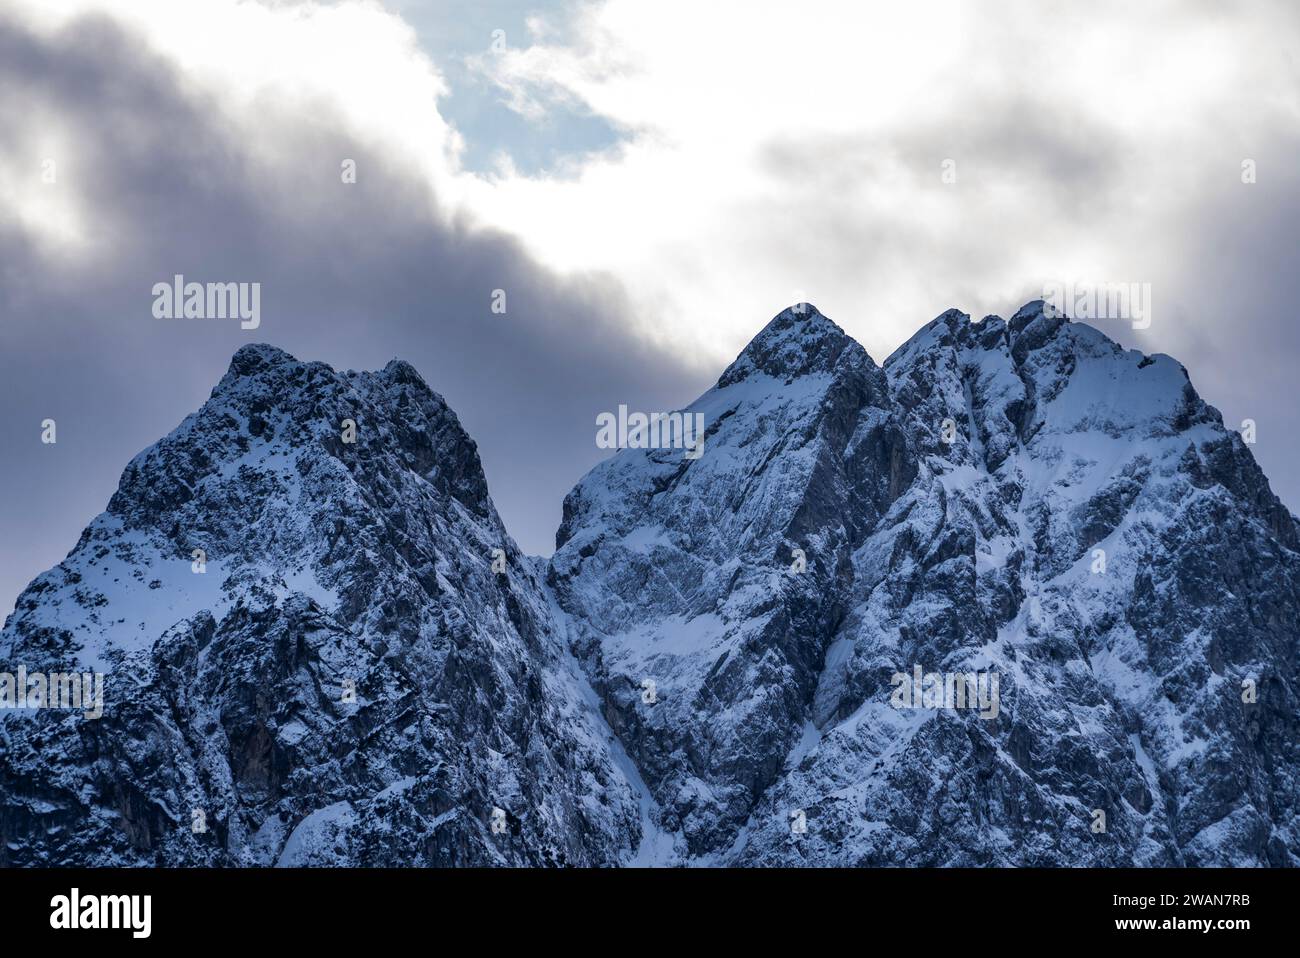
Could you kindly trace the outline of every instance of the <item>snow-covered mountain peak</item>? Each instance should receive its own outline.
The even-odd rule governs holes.
[[[441,497],[460,503],[494,545],[512,549],[491,503],[474,445],[454,415],[406,363],[393,363],[378,373],[339,373],[320,362],[302,362],[276,347],[256,343],[240,348],[205,405],[127,465],[105,512],[91,523],[75,549],[20,597],[0,647],[38,640],[51,653],[95,665],[150,646],[159,631],[206,611],[220,615],[239,606],[272,604],[296,591],[310,595],[324,609],[348,619],[368,606],[386,586],[366,578],[374,560],[362,551],[370,544],[409,538],[410,518],[392,503],[428,512]],[[429,588],[433,571],[420,568],[420,557],[408,549],[389,572],[390,584],[406,577]]]
[[[248,343],[238,348],[232,357],[230,365],[231,372],[244,375],[254,372],[259,366],[279,364],[298,364],[299,360],[283,349],[268,343]]]
[[[1005,320],[948,310],[924,327],[879,368],[830,321],[786,311],[768,324],[717,384],[693,405],[721,423],[701,461],[647,473],[630,453],[613,458],[582,481],[565,504],[570,540],[552,558],[551,581],[622,735],[663,807],[664,822],[696,852],[744,862],[872,864],[1285,862],[1298,844],[1287,815],[1273,810],[1293,786],[1296,762],[1273,773],[1244,728],[1278,744],[1291,734],[1292,697],[1279,691],[1275,708],[1243,713],[1233,686],[1295,637],[1276,623],[1242,634],[1248,595],[1274,581],[1271,602],[1295,606],[1295,523],[1271,494],[1248,449],[1195,394],[1182,367],[1168,356],[1144,356],[1034,300]],[[995,670],[1002,681],[1002,715],[900,712],[890,708],[890,675],[915,669]],[[1256,784],[1250,795],[1233,798],[1217,768],[1249,768]],[[1104,843],[1093,838],[1087,811],[1105,808],[1113,833]],[[634,692],[648,678],[660,697],[648,710]],[[791,816],[807,818],[807,836],[791,837]],[[1210,554],[1236,554],[1228,564],[1210,563]],[[1239,569],[1258,567],[1247,587]]]
[[[945,311],[879,366],[835,324],[806,303],[778,314],[685,414],[700,421],[701,443],[626,448],[598,465],[570,492],[551,561],[523,558],[494,512],[473,440],[410,364],[395,360],[377,372],[339,372],[262,344],[242,348],[205,405],[128,466],[117,494],[65,561],[32,583],[0,637],[0,661],[82,663],[123,678],[91,736],[65,715],[0,716],[0,863],[528,864],[658,862],[797,864],[1299,864],[1296,641],[1300,610],[1296,520],[1272,494],[1245,441],[1196,395],[1184,368],[1165,355],[1144,356],[1033,301],[1006,319]],[[997,677],[1000,699],[978,709],[895,705],[891,685],[916,671]],[[209,814],[210,836],[190,833],[190,809]]]
[[[756,372],[778,379],[789,380],[812,373],[831,373],[841,361],[873,363],[862,348],[836,324],[808,303],[799,303],[787,308],[773,318],[749,343],[719,379],[718,386],[724,386],[737,382]]]
[[[1013,336],[1018,335],[1029,325],[1038,322],[1042,322],[1049,325],[1071,321],[1067,317],[1048,302],[1038,299],[1026,303],[1016,311],[1008,322],[1009,327]]]
[[[1059,329],[1070,324],[1070,320],[1042,299],[1024,304],[1008,321],[997,315],[988,315],[973,323],[970,315],[956,308],[948,309],[923,326],[885,360],[885,366],[905,364],[915,361],[924,354],[947,348],[979,347],[985,350],[1014,350],[1019,339],[1025,340],[1021,353],[1044,343]]]
[[[557,632],[536,571],[508,536],[490,500],[474,444],[453,413],[408,364],[396,360],[377,372],[339,372],[262,344],[241,348],[206,404],[129,464],[106,512],[92,522],[69,557],[26,589],[0,637],[0,663],[107,672],[104,717],[87,729],[66,713],[0,714],[0,863],[411,864],[614,864],[633,855],[643,828],[637,800],[588,688]],[[196,808],[208,827],[200,834],[189,827]]]

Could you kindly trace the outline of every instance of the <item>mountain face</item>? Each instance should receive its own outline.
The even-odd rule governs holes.
[[[641,802],[611,758],[609,733],[553,624],[536,572],[508,537],[492,505],[474,444],[446,405],[406,363],[394,362],[379,373],[339,373],[262,345],[242,348],[205,406],[127,467],[106,512],[93,521],[66,560],[27,588],[0,638],[0,661],[107,672],[104,717],[94,721],[70,712],[0,713],[0,858],[5,863],[489,865],[598,864],[616,862],[641,834]],[[205,571],[195,572],[194,549],[206,552]],[[355,442],[345,442],[346,419],[355,425]]]
[[[1036,302],[1006,321],[947,312],[888,359],[885,369],[916,477],[853,553],[848,613],[836,631],[809,710],[817,744],[791,755],[790,770],[751,815],[739,859],[750,864],[1294,865],[1300,862],[1300,728],[1298,720],[1296,520],[1277,501],[1244,444],[1194,392],[1183,369],[1170,358],[1125,351],[1088,326],[1068,322]],[[990,720],[970,710],[915,711],[890,708],[888,676],[919,666],[928,672],[992,671],[1000,677],[1000,711]],[[809,831],[793,841],[781,812],[804,808]]]
[[[886,376],[858,344],[808,306],[805,314],[787,311],[772,321],[704,396],[685,411],[705,416],[705,451],[694,462],[676,449],[623,452],[595,468],[567,497],[548,580],[573,625],[576,649],[604,700],[609,721],[655,792],[666,830],[680,833],[691,856],[724,853],[764,792],[782,775],[788,756],[813,731],[811,707],[832,639],[849,610],[853,579],[852,554],[914,477],[915,464],[890,401]],[[655,702],[646,703],[646,683],[653,683]]]
[[[1296,520],[1278,501],[1239,435],[1226,429],[1174,360],[1128,350],[1034,302],[1007,321],[945,312],[880,366],[832,322],[805,303],[777,315],[687,413],[704,417],[701,448],[624,449],[592,470],[568,496],[551,561],[522,557],[493,508],[474,445],[446,404],[403,362],[376,373],[338,373],[262,345],[243,348],[205,406],[126,468],[118,491],[65,561],[28,587],[0,636],[0,668],[106,672],[104,715],[0,710],[0,864],[849,865],[1300,865],[1300,557]]]

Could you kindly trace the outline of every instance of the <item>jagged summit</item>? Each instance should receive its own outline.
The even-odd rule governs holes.
[[[60,711],[21,717],[0,709],[0,865],[46,863],[259,865],[398,864],[619,864],[634,852],[640,817],[635,794],[605,743],[611,736],[558,637],[535,570],[507,534],[491,502],[475,448],[450,409],[405,362],[394,361],[378,372],[337,372],[322,363],[303,363],[273,346],[244,346],[206,404],[128,466],[106,512],[94,520],[68,558],[30,585],[0,636],[0,662],[108,672],[103,718],[88,726]],[[494,809],[500,809],[514,841],[492,841]],[[192,809],[201,810],[208,831],[191,832]]]
[[[1299,770],[1290,691],[1265,710],[1242,710],[1238,686],[1264,660],[1293,677],[1293,630],[1263,608],[1279,602],[1297,622],[1295,522],[1277,503],[1247,448],[1196,395],[1176,361],[1124,349],[1096,330],[1032,300],[1006,320],[949,310],[930,322],[885,362],[883,386],[862,349],[821,314],[782,311],[754,340],[712,390],[693,404],[719,424],[708,454],[693,464],[616,455],[583,479],[565,502],[565,536],[551,561],[551,582],[591,672],[671,829],[682,834],[690,854],[750,864],[1300,864],[1292,795]],[[890,674],[915,668],[998,672],[1005,709],[996,719],[896,711],[890,705]],[[646,675],[656,681],[660,701],[648,712],[632,692]],[[1110,830],[1099,842],[1089,828],[1103,794]],[[805,812],[809,837],[791,839],[791,809]],[[1279,747],[1291,756],[1276,770],[1268,756]],[[1255,785],[1243,795],[1238,772]]]
[[[233,355],[226,374],[223,378],[222,384],[277,366],[296,366],[301,362],[285,350],[267,343],[251,343],[240,347]]]
[[[296,363],[300,361],[283,349],[268,343],[249,343],[238,348],[232,357],[232,366],[243,369],[258,362],[277,363]]]
[[[1010,319],[1011,326],[1021,326],[1041,316],[1051,319],[1068,319],[1053,306],[1044,300],[1036,299],[1026,303],[1017,310]]]
[[[945,311],[878,367],[854,340],[810,305],[782,310],[687,411],[702,418],[703,441],[689,448],[627,448],[599,464],[567,495],[556,552],[548,562],[521,557],[493,509],[474,444],[444,401],[402,360],[373,372],[339,372],[263,344],[240,348],[209,402],[128,466],[116,495],[65,561],[31,583],[0,635],[0,662],[101,668],[111,673],[103,720],[89,729],[67,714],[0,711],[0,864],[239,864],[1300,865],[1300,755],[1295,638],[1300,615],[1297,520],[1273,496],[1245,441],[1199,398],[1176,361],[1126,349],[1035,300],[1006,319]],[[896,707],[890,677],[919,670],[998,675],[1001,703],[982,711]],[[205,810],[209,832],[191,832],[191,809]]]
[[[959,338],[992,346],[1001,339],[1009,345],[1031,327],[1030,338],[1041,340],[1072,321],[1042,299],[1030,301],[1022,306],[1007,320],[995,314],[987,315],[973,323],[970,315],[956,308],[946,310],[920,328],[885,360],[886,367],[902,357],[945,345],[951,346]]]
[[[855,360],[865,359],[870,362],[863,348],[836,324],[808,303],[798,303],[780,312],[754,337],[719,379],[719,386],[739,381],[756,372],[776,378],[790,379],[813,373],[831,373],[842,357],[849,353]]]
[[[373,371],[336,370],[324,362],[301,360],[282,348],[266,343],[251,343],[240,347],[233,355],[227,371],[218,385],[221,390],[237,384],[242,380],[267,375],[296,378],[300,381],[315,381],[319,379],[331,379],[341,382],[362,377],[383,377],[395,382],[410,385],[429,393],[434,392],[411,363],[398,357],[391,360],[381,369]]]

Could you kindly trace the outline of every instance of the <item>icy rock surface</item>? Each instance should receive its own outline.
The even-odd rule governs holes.
[[[594,469],[567,498],[549,580],[580,636],[577,651],[606,702],[608,719],[649,783],[663,812],[663,827],[682,834],[695,855],[725,850],[759,798],[777,779],[804,726],[832,638],[848,610],[853,551],[911,479],[903,432],[890,409],[886,376],[859,345],[808,305],[778,315],[688,413],[703,413],[707,428],[703,454],[693,461],[678,449],[626,450]],[[797,550],[803,551],[807,568],[796,574]]]
[[[549,580],[586,644],[579,650],[614,726],[654,791],[665,827],[680,832],[701,861],[773,865],[1300,865],[1300,746],[1296,521],[1276,498],[1241,439],[1195,393],[1182,367],[1165,355],[1146,357],[1032,302],[1007,321],[946,312],[877,368],[855,343],[809,306],[778,315],[692,410],[704,410],[712,431],[704,455],[694,463],[665,452],[625,451],[592,471],[569,496]],[[894,709],[892,675],[925,671],[998,674],[1000,710]],[[636,692],[646,679],[656,682],[657,702],[648,705]],[[793,549],[805,550],[807,571],[790,572]],[[1243,702],[1244,680],[1258,689],[1255,703]]]
[[[687,413],[702,413],[707,433],[698,459],[679,448],[622,450],[592,470],[567,497],[552,559],[522,557],[495,514],[474,446],[444,402],[403,362],[376,373],[338,373],[262,345],[243,348],[206,405],[127,467],[117,493],[65,561],[29,586],[0,636],[0,666],[108,671],[105,718],[0,710],[0,863],[191,864],[1300,865],[1300,565],[1296,520],[1273,494],[1244,442],[1201,400],[1174,359],[1124,350],[1097,331],[1031,302],[1008,320],[946,312],[879,366],[830,320],[805,303],[777,315]],[[997,675],[997,710],[893,707],[893,676],[914,671]],[[339,438],[347,418],[358,424],[355,445]],[[206,551],[206,573],[192,572],[193,549]],[[493,572],[493,549],[504,549],[507,572]],[[192,831],[193,810],[204,811],[208,831]]]
[[[493,507],[474,446],[447,405],[403,362],[374,373],[338,373],[263,345],[242,348],[205,406],[126,467],[117,493],[62,564],[31,583],[0,636],[0,662],[108,671],[103,719],[62,712],[0,712],[0,863],[489,865],[494,864],[616,864],[635,849],[642,827],[639,797],[610,758],[609,731],[582,691],[587,688],[557,632],[532,564],[509,539]],[[505,552],[506,573],[492,571],[493,549]],[[342,441],[346,419],[356,422],[356,443]],[[194,549],[206,552],[206,571],[193,572]]]

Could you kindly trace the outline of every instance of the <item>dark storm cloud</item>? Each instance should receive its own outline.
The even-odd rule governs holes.
[[[680,406],[710,383],[695,357],[655,352],[619,331],[633,326],[622,287],[607,275],[564,281],[536,265],[513,238],[442,218],[425,180],[371,142],[353,141],[328,102],[301,109],[266,101],[254,126],[200,89],[189,72],[107,18],[83,17],[56,35],[37,35],[0,14],[0,197],[14,166],[37,171],[47,155],[59,164],[49,197],[72,196],[90,253],[44,241],[0,206],[0,449],[0,615],[26,581],[61,558],[88,520],[105,506],[124,464],[201,404],[240,344],[261,340],[340,367],[377,368],[395,355],[410,360],[449,401],[479,443],[494,496],[510,529],[528,551],[549,551],[563,493],[600,455],[593,442],[595,414],[624,402],[642,410]],[[1254,46],[1233,63],[1264,63],[1266,71],[1228,70],[1229,88],[1192,85],[1167,124],[1124,126],[1126,99],[1099,95],[1111,74],[1035,35],[1011,44],[1022,15],[998,23],[1000,67],[929,87],[898,124],[868,133],[763,133],[755,157],[771,188],[761,197],[721,195],[728,217],[698,236],[725,235],[741,256],[697,262],[725,294],[692,303],[740,313],[745,292],[777,272],[821,305],[828,288],[855,307],[833,315],[879,359],[943,308],[1009,314],[1053,281],[1151,282],[1153,326],[1141,333],[1121,322],[1091,321],[1124,345],[1174,355],[1232,428],[1251,417],[1260,425],[1255,453],[1286,503],[1300,506],[1300,405],[1294,398],[1299,235],[1300,64],[1285,43],[1300,24],[1300,7],[1279,3],[1230,8],[1207,3],[1170,19],[1168,33],[1209,17]],[[243,332],[237,322],[163,321],[151,317],[152,286],[180,272],[190,280],[261,282],[262,328]],[[698,251],[689,216],[670,246],[683,259]],[[706,208],[689,180],[650,184]],[[958,189],[944,189],[938,165],[949,156],[957,161]],[[58,420],[59,445],[40,445],[40,421]],[[1165,48],[1155,32],[1135,50],[1158,61]],[[357,160],[357,184],[340,183],[340,160]],[[491,290],[507,290],[508,314],[490,313]],[[1241,183],[1241,159],[1257,161],[1257,183]],[[1266,22],[1274,49],[1243,27]],[[616,221],[619,248],[641,234]],[[663,269],[668,284],[691,279],[691,271]],[[647,254],[643,271],[661,270],[664,261]],[[1044,83],[1063,71],[1077,83]],[[633,177],[628,192],[651,188]]]
[[[624,402],[647,410],[680,406],[708,384],[685,357],[655,352],[619,332],[627,308],[621,288],[607,276],[564,281],[538,267],[512,238],[437,216],[428,186],[371,146],[348,139],[325,105],[307,112],[265,104],[260,130],[236,129],[164,59],[108,19],[85,17],[46,38],[0,16],[0,150],[8,161],[41,166],[41,130],[61,130],[70,149],[57,156],[57,182],[42,189],[71,190],[90,239],[91,256],[42,245],[15,216],[0,216],[0,380],[5,410],[0,435],[5,450],[0,508],[0,607],[5,611],[28,580],[63,557],[87,522],[105,506],[124,464],[201,404],[240,345],[260,340],[342,368],[377,368],[395,356],[407,359],[447,398],[479,445],[493,495],[512,533],[527,551],[550,551],[563,494],[603,454],[594,444],[596,413]],[[262,290],[260,329],[241,331],[238,321],[154,319],[151,288],[178,273],[198,282],[259,282]],[[58,444],[40,444],[40,422],[49,417],[58,422]],[[357,183],[341,182],[342,159],[356,160]],[[494,289],[506,290],[507,314],[489,310]]]

